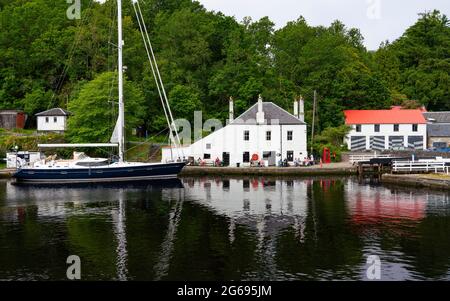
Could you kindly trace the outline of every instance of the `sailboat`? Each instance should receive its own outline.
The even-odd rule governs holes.
[[[12,176],[19,182],[43,183],[47,184],[66,183],[134,181],[154,179],[159,180],[176,178],[187,163],[180,160],[168,163],[154,163],[126,162],[125,157],[125,124],[123,90],[123,60],[122,56],[124,43],[122,37],[122,0],[117,0],[118,47],[118,118],[110,143],[84,144],[40,144],[39,147],[59,148],[64,147],[74,148],[81,147],[118,147],[118,160],[113,162],[105,158],[92,158],[80,152],[75,152],[72,160],[58,160],[54,157],[47,158],[29,165],[21,166]],[[174,124],[173,118],[150,41],[139,5],[138,0],[132,0],[145,46],[163,106],[172,142],[177,145],[173,132],[174,130],[179,144],[180,140]]]

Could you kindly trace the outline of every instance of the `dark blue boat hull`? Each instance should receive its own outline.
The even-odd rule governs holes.
[[[151,165],[118,167],[92,168],[79,168],[81,169],[69,168],[41,169],[20,169],[12,176],[19,182],[46,183],[62,183],[105,182],[140,181],[141,180],[156,180],[176,178],[186,164],[184,161],[177,163],[164,163]]]

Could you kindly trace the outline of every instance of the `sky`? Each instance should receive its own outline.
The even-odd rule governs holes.
[[[376,50],[382,42],[386,40],[393,41],[401,36],[405,30],[417,21],[419,13],[436,9],[450,17],[450,0],[197,0],[209,10],[220,11],[226,15],[233,16],[239,21],[248,15],[255,21],[267,15],[275,24],[277,29],[283,27],[287,22],[296,20],[300,16],[304,16],[309,25],[316,26],[321,25],[328,26],[335,20],[340,20],[349,28],[359,28],[364,38],[364,43],[368,50]]]

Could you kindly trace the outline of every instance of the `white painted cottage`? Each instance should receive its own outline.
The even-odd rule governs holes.
[[[344,111],[345,119],[345,123],[352,128],[345,139],[349,150],[353,151],[376,150],[380,151],[385,150],[400,150],[415,149],[421,150],[426,149],[427,133],[427,125],[422,110],[418,109],[411,110],[398,107],[393,107],[389,110],[348,110]]]
[[[304,121],[304,103],[303,99],[294,103],[294,115],[288,112],[272,102],[264,102],[260,96],[259,101],[237,118],[233,120],[233,101],[230,99],[230,113],[229,124],[188,146],[183,146],[183,154],[186,158],[190,157],[196,160],[200,159],[213,161],[217,158],[227,166],[247,166],[252,161],[263,161],[266,166],[278,165],[280,161],[286,160],[292,164],[296,160],[304,161],[307,157],[307,127]],[[177,152],[172,148],[162,148],[162,161],[166,162],[174,159]]]
[[[58,132],[63,133],[67,128],[67,119],[70,114],[69,112],[63,109],[59,108],[54,108],[49,110],[36,114],[37,120],[37,130],[42,132],[45,131],[54,132]]]

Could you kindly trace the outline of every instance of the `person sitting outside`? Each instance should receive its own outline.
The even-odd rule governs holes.
[[[221,166],[221,162],[219,158],[217,156],[215,160],[215,165],[216,167],[220,167]]]

